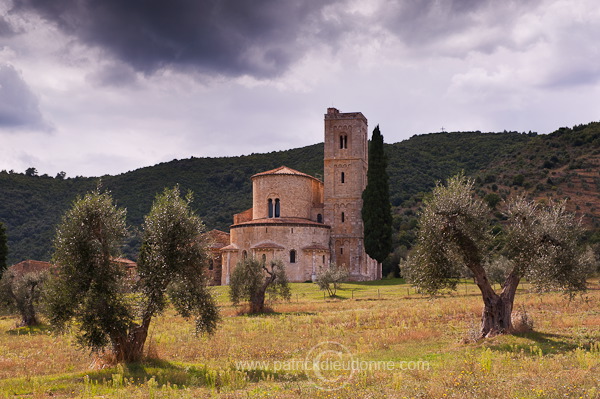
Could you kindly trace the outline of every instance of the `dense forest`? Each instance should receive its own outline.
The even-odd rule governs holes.
[[[394,254],[386,267],[387,272],[411,248],[414,239],[420,202],[437,182],[461,171],[475,178],[478,184],[478,194],[494,207],[511,195],[522,193],[542,201],[554,198],[569,198],[570,207],[584,217],[593,238],[600,214],[600,201],[598,193],[600,188],[600,122],[568,128],[562,128],[549,135],[511,132],[495,133],[470,132],[440,133],[417,135],[398,143],[386,145],[390,183],[390,198],[394,214]],[[98,186],[111,191],[118,205],[127,208],[128,223],[133,227],[130,241],[125,251],[126,256],[135,260],[138,244],[135,231],[150,208],[155,195],[165,188],[178,184],[184,192],[191,190],[194,194],[194,207],[209,229],[228,230],[233,214],[251,208],[251,175],[284,165],[320,178],[323,172],[323,143],[297,149],[237,157],[195,158],[176,160],[114,176],[90,178],[74,178],[39,176],[30,169],[27,174],[0,171],[0,221],[6,225],[9,250],[9,265],[25,259],[49,260],[52,253],[51,245],[55,227],[76,197]]]

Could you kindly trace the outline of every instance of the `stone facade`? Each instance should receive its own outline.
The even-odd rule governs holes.
[[[209,252],[209,261],[208,270],[206,270],[209,285],[221,285],[222,269],[222,262],[221,249],[230,244],[230,234],[219,230],[214,229],[203,234],[203,238],[207,241]]]
[[[312,281],[320,269],[332,263],[348,269],[353,280],[373,280],[381,277],[381,267],[364,253],[363,236],[363,225],[361,215],[363,190],[366,186],[368,159],[367,145],[368,141],[367,120],[361,113],[340,113],[336,108],[328,108],[325,120],[324,182],[306,174],[284,166],[252,176],[253,192],[253,208],[235,215],[230,232],[230,244],[220,249],[222,260],[221,284],[228,284],[232,270],[240,259],[250,256],[267,261],[277,259],[284,262],[289,280],[295,282]]]

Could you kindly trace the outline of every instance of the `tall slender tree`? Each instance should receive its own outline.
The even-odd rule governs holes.
[[[0,221],[0,275],[8,268],[7,262],[8,251],[6,230],[3,223]]]
[[[370,257],[382,263],[392,250],[392,221],[391,206],[389,198],[389,178],[386,170],[387,166],[387,158],[384,150],[383,137],[380,132],[379,125],[373,131],[372,138],[369,144],[369,154],[367,178],[368,182],[366,188],[363,192],[362,196],[363,200],[362,217],[364,225],[364,230],[365,250]]]

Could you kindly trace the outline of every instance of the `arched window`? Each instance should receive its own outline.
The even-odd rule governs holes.
[[[247,252],[245,249],[242,253],[242,257],[243,259],[247,259]]]
[[[322,255],[322,263],[325,264],[325,255]]]
[[[214,260],[211,258],[209,261],[209,265],[208,270],[213,270],[214,268]]]
[[[296,252],[295,250],[291,250],[290,253],[290,263],[296,263]]]
[[[323,218],[322,214],[318,214],[317,217],[317,222],[319,223],[323,223]]]
[[[342,212],[341,215],[341,222],[344,223],[345,221],[345,212]]]
[[[343,172],[341,172],[341,183],[345,183],[345,173]]]
[[[279,199],[275,199],[274,215],[276,218],[280,217],[280,201]]]
[[[273,217],[273,201],[272,199],[268,199],[268,217],[271,218]]]
[[[265,264],[266,264],[266,254],[262,254],[262,263]]]

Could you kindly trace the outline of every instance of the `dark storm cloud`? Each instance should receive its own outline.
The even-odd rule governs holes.
[[[40,111],[37,97],[30,89],[17,70],[12,65],[0,65],[0,127],[13,128],[19,128],[26,127],[47,130],[47,125],[44,121]]]
[[[113,64],[107,65],[95,72],[88,75],[88,79],[93,83],[102,86],[110,86],[121,87],[135,85],[137,78],[135,71],[128,65],[121,63]]]
[[[468,43],[463,43],[465,51],[474,50],[490,53],[499,46],[511,46],[509,33],[518,16],[534,8],[539,4],[540,0],[519,1],[511,0],[431,0],[407,1],[389,0],[381,10],[380,18],[383,25],[390,31],[396,34],[403,42],[412,47],[428,46],[439,42],[443,42],[456,36],[469,32]],[[481,37],[482,32],[499,26],[498,34],[488,37]],[[463,55],[457,52],[456,56]]]
[[[0,37],[6,37],[13,36],[15,32],[14,31],[10,24],[6,21],[6,19],[1,16],[0,17]]]
[[[88,45],[99,46],[138,71],[152,73],[164,67],[190,68],[204,72],[235,76],[247,74],[259,77],[275,76],[283,72],[294,61],[301,57],[308,46],[307,39],[317,34],[322,8],[334,0],[283,1],[279,0],[102,0],[14,0],[12,12],[34,11]]]

